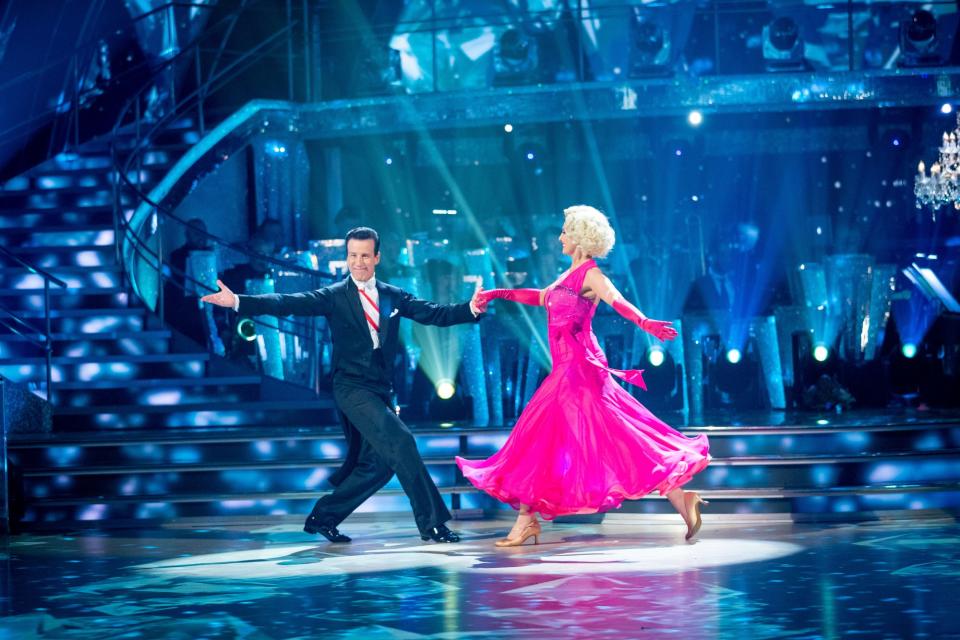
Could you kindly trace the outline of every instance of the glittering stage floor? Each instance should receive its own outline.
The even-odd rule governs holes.
[[[547,638],[840,638],[960,637],[953,615],[960,581],[960,528],[951,516],[854,524],[807,525],[707,515],[701,537],[693,544],[683,543],[681,524],[656,516],[609,515],[602,524],[546,523],[540,545],[502,550],[492,546],[510,523],[494,520],[453,522],[465,541],[455,545],[421,544],[407,516],[371,518],[359,515],[341,527],[355,539],[349,546],[322,543],[299,531],[298,522],[265,520],[253,526],[210,522],[204,527],[179,524],[146,531],[77,532],[69,535],[28,534],[6,538],[2,556],[3,614],[0,638],[358,638],[369,639],[542,637]]]

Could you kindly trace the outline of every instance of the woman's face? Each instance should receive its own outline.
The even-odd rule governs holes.
[[[565,227],[561,232],[559,239],[562,246],[562,253],[565,255],[572,256],[577,247],[576,243],[566,234]]]

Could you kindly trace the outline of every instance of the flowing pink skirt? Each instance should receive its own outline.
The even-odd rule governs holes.
[[[562,515],[597,513],[619,507],[624,500],[640,498],[655,490],[663,495],[684,484],[710,463],[707,435],[688,438],[661,421],[614,381],[609,374],[581,360],[574,360],[557,366],[545,380],[529,402],[502,448],[487,460],[455,459],[467,479],[478,488],[515,508],[526,505],[546,519]]]

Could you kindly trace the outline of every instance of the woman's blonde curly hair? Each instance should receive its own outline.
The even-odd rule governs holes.
[[[592,257],[603,258],[611,251],[615,243],[615,233],[606,216],[596,208],[588,205],[575,205],[564,209],[565,222],[563,226],[565,234],[587,254]]]

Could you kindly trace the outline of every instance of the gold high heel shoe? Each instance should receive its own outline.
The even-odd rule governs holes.
[[[529,537],[534,537],[534,543],[538,545],[538,538],[542,531],[538,520],[534,520],[526,525],[521,532],[518,537],[514,538],[507,537],[497,541],[495,544],[496,547],[508,547],[521,546]]]
[[[688,496],[693,496],[692,505],[695,511],[695,520],[692,525],[688,523],[687,532],[685,536],[685,540],[689,540],[695,536],[700,529],[702,524],[701,515],[701,505],[706,506],[710,503],[702,499],[699,494],[692,492],[686,492],[684,495],[684,502],[688,516],[690,512],[691,502],[687,500]]]

